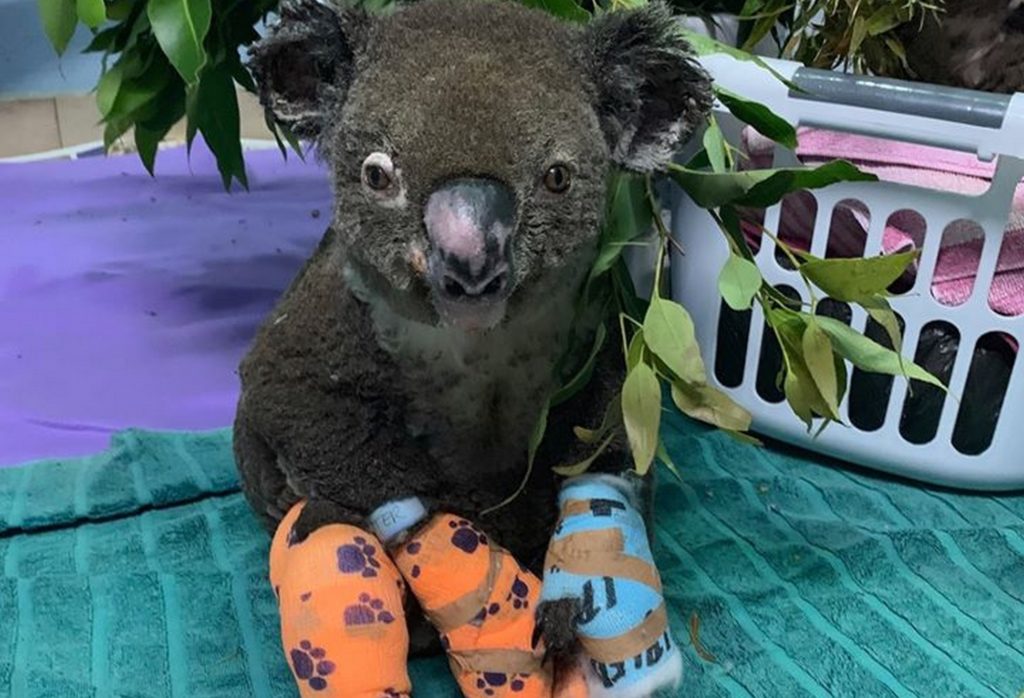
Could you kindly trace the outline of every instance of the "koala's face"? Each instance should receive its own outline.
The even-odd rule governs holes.
[[[334,225],[350,259],[379,291],[405,312],[470,329],[490,328],[521,303],[535,303],[555,283],[576,283],[596,251],[607,178],[612,162],[646,172],[667,163],[675,146],[699,124],[709,107],[709,87],[661,7],[609,16],[583,29],[509,2],[478,0],[426,0],[377,19],[341,12],[308,0],[283,6],[282,21],[255,52],[254,68],[267,103],[281,120],[315,139],[332,172],[337,202]]]

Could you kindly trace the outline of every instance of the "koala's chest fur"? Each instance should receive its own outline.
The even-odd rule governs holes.
[[[393,312],[386,304],[369,298],[379,344],[393,357],[399,370],[407,404],[407,427],[412,435],[423,441],[444,472],[463,480],[466,476],[495,477],[518,475],[526,456],[526,444],[552,384],[552,369],[564,344],[572,318],[574,293],[570,287],[521,310],[500,327],[480,335],[411,321]]]

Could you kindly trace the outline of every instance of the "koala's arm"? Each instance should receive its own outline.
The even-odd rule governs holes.
[[[247,498],[269,527],[274,527],[290,506],[300,498],[310,501],[295,531],[300,538],[323,524],[337,522],[359,525],[374,508],[390,500],[418,494],[429,506],[435,481],[429,456],[413,440],[405,428],[403,396],[396,384],[397,373],[386,354],[378,347],[366,308],[350,294],[341,276],[340,264],[323,245],[267,320],[241,365],[242,391],[236,416],[235,455]]]

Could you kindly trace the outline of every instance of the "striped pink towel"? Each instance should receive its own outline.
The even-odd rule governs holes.
[[[883,180],[966,194],[980,194],[989,187],[996,164],[981,162],[971,154],[868,137],[807,128],[798,131],[798,157],[805,164],[816,165],[838,157],[848,160]],[[963,219],[950,224],[944,232],[932,288],[934,297],[945,305],[959,305],[966,301],[972,292],[982,251],[983,235],[979,225]],[[1011,316],[1024,314],[1024,186],[1023,182],[1017,190],[989,296],[990,306],[998,313]],[[831,257],[850,257],[863,255],[870,212],[862,202],[842,201],[833,211],[826,254]],[[789,197],[784,204],[778,234],[787,243],[800,249],[809,250],[817,204],[811,193],[801,193]],[[913,210],[900,210],[890,216],[884,229],[882,247],[886,254],[918,248],[922,245],[925,233],[925,219]],[[743,133],[743,147],[749,158],[743,166],[751,168],[771,167],[774,143],[749,128]],[[752,244],[759,245],[758,212],[746,211],[745,229]]]

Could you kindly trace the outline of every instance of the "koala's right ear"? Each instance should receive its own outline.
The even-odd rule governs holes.
[[[280,20],[270,30],[266,36],[251,48],[249,66],[259,87],[261,104],[296,134],[303,137],[315,138],[322,129],[325,108],[328,102],[344,96],[353,79],[355,56],[368,30],[369,16],[363,11],[336,7],[327,0],[284,0],[279,7]]]

